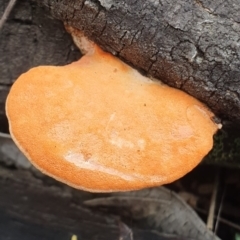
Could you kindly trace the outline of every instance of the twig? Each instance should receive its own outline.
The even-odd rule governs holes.
[[[239,231],[240,231],[240,225],[234,223],[224,218],[220,217],[218,219],[220,222],[225,224]],[[200,213],[207,215],[207,211],[203,209],[196,207],[194,207],[195,210]],[[215,214],[214,218],[217,219],[217,217]]]
[[[214,215],[216,203],[217,194],[218,190],[219,176],[219,171],[217,171],[215,178],[214,187],[211,199],[211,203],[210,205],[208,217],[207,222],[207,227],[208,229],[213,230],[214,222]]]
[[[214,231],[215,235],[218,229],[219,222],[221,213],[222,211],[224,198],[225,198],[226,189],[226,185],[224,185],[224,189],[221,199],[220,206],[218,212],[215,226]]]
[[[16,2],[16,0],[10,0],[7,7],[6,8],[0,20],[0,31],[2,27],[6,21],[8,17]]]
[[[10,140],[11,136],[10,134],[0,132],[0,137],[5,138],[9,138]]]

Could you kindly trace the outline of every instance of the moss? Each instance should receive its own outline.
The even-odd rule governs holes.
[[[214,137],[214,144],[213,148],[208,155],[204,158],[206,164],[207,163],[221,165],[236,167],[240,167],[240,129],[229,128],[225,127],[217,133]]]

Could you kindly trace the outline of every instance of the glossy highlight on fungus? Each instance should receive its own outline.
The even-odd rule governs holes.
[[[143,76],[138,72],[111,55],[97,48],[92,54],[83,56],[79,61],[62,67],[48,66],[36,67],[21,75],[14,84],[7,99],[6,108],[12,137],[23,152],[36,167],[46,174],[75,188],[95,192],[106,192],[134,190],[169,183],[181,177],[194,168],[211,149],[213,144],[213,134],[217,131],[217,126],[211,119],[213,115],[204,105],[192,97],[181,91],[167,86]]]

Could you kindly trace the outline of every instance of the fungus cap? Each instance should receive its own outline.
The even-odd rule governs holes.
[[[193,169],[211,149],[213,144],[213,135],[217,129],[217,125],[210,119],[214,116],[202,103],[183,92],[149,79],[111,55],[96,47],[92,54],[83,56],[79,61],[62,67],[46,66],[36,67],[21,75],[14,84],[7,99],[6,110],[10,125],[10,132],[17,145],[33,164],[43,172],[56,179],[76,188],[96,192],[126,191],[161,185],[174,181]]]

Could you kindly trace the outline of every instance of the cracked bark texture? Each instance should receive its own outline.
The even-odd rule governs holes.
[[[41,65],[64,65],[73,61],[79,58],[80,54],[73,43],[71,37],[66,32],[61,21],[52,18],[43,8],[39,7],[35,1],[22,0],[17,2],[7,21],[0,32],[0,132],[6,132],[8,128],[7,120],[5,114],[5,103],[6,97],[12,84],[18,76],[29,69],[29,68]],[[4,10],[9,0],[0,0],[0,16],[2,16]]]
[[[222,119],[229,119],[234,122],[236,127],[240,125],[240,33],[239,0],[224,1],[220,0],[182,0],[178,1],[170,0],[77,0],[44,0],[40,2],[50,10],[53,16],[78,29],[82,30],[89,38],[97,43],[105,50],[111,52],[142,71],[161,80],[169,85],[183,90],[205,103]]]

